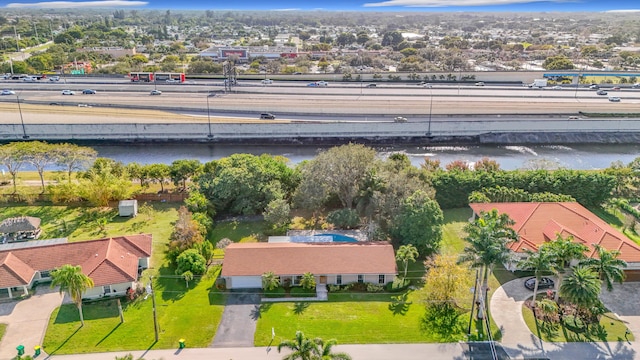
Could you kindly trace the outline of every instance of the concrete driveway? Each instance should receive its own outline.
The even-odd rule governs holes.
[[[256,324],[259,317],[260,297],[260,293],[243,290],[243,292],[232,292],[228,297],[222,317],[222,318],[211,346],[228,348],[239,347],[253,347],[254,343],[254,336],[256,328]]]
[[[45,285],[41,285],[36,288],[36,294],[28,299],[20,301],[16,301],[0,305],[0,323],[4,323],[8,324],[6,333],[0,342],[0,359],[11,359],[17,355],[16,347],[19,345],[25,346],[25,354],[33,356],[34,346],[39,345],[41,346],[51,313],[56,307],[60,306],[63,300],[63,296],[59,294],[58,289],[52,289]]]
[[[621,319],[626,322],[628,327],[634,335],[636,342],[640,341],[640,303],[638,300],[638,294],[640,294],[640,282],[629,282],[621,284],[614,284],[613,291],[609,292],[603,287],[601,294],[601,299],[607,308],[617,315]]]

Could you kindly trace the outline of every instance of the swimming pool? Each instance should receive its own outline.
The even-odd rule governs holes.
[[[333,242],[357,242],[357,239],[354,238],[349,236],[338,234],[325,233],[321,234],[317,234],[313,236],[322,236],[331,237]]]

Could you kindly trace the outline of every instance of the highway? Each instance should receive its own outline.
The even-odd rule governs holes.
[[[226,94],[221,80],[198,80],[183,84],[149,83],[131,83],[128,79],[98,78],[74,78],[57,82],[41,81],[33,83],[10,80],[0,81],[0,88],[14,90],[16,95],[0,96],[0,107],[5,113],[18,112],[16,101],[20,97],[22,113],[31,119],[38,117],[38,113],[85,116],[89,113],[100,118],[106,111],[101,108],[119,108],[128,110],[108,115],[113,118],[125,114],[130,118],[135,118],[136,110],[163,110],[169,114],[156,113],[157,119],[174,118],[181,122],[189,118],[197,122],[211,118],[215,121],[233,121],[254,120],[263,112],[275,113],[277,120],[380,121],[393,121],[394,116],[404,116],[411,122],[422,122],[437,118],[443,119],[484,114],[493,118],[533,115],[540,119],[575,115],[581,112],[640,113],[640,89],[625,88],[610,92],[607,96],[597,95],[595,89],[568,87],[561,89],[531,89],[521,86],[481,86],[449,84],[435,84],[430,88],[404,83],[377,83],[375,87],[366,87],[368,83],[352,83],[330,82],[328,87],[307,87],[308,82],[276,81],[270,85],[262,85],[259,80],[241,82]],[[81,95],[83,89],[97,90],[96,95]],[[14,116],[3,116],[0,122],[15,122]],[[621,97],[621,102],[609,102],[608,96]],[[151,96],[150,90],[160,89],[163,95]],[[73,90],[77,95],[61,95],[62,90]]]

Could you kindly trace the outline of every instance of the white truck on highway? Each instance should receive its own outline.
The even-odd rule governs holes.
[[[532,83],[527,86],[530,88],[543,88],[547,86],[548,82],[548,80],[546,79],[535,79]]]

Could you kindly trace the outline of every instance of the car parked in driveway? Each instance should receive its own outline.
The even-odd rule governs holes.
[[[92,89],[86,89],[82,91],[82,94],[96,94],[96,91]]]
[[[538,289],[550,289],[554,288],[554,281],[550,278],[546,277],[542,277],[538,286]],[[526,280],[525,279],[524,286],[529,290],[534,290],[536,279],[537,278],[533,277]]]
[[[61,94],[64,95],[75,95],[75,92],[71,90],[63,90]]]
[[[0,94],[1,95],[15,95],[15,92],[11,90],[7,89],[4,89]]]

